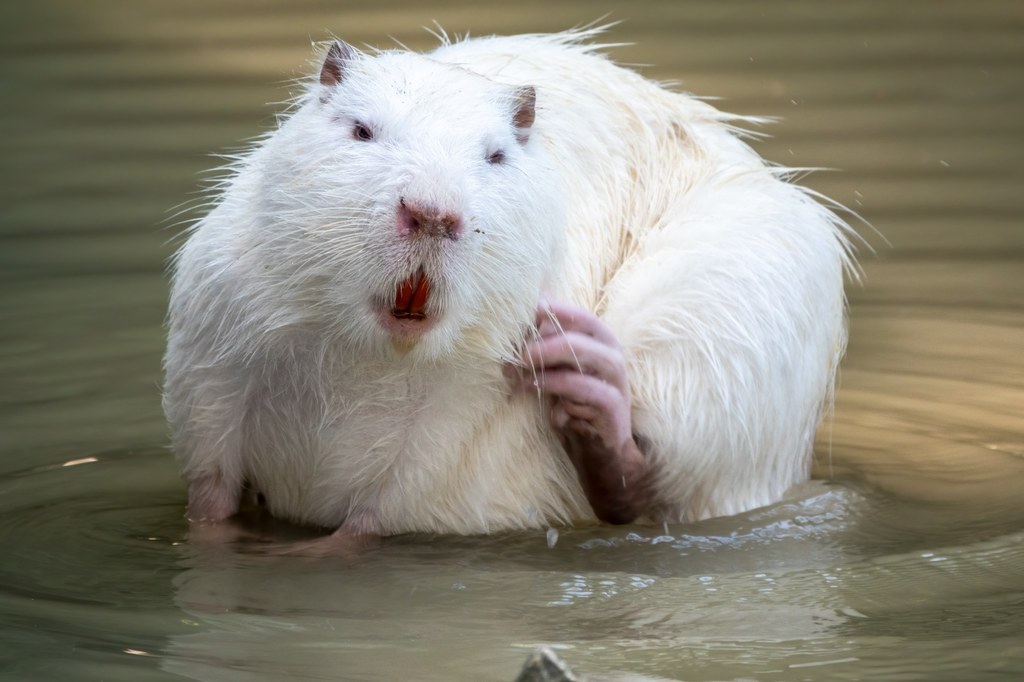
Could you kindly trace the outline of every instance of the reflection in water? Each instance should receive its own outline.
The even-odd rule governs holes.
[[[977,679],[1024,676],[1024,504],[1024,364],[1024,238],[1021,158],[1024,151],[1022,10],[1013,0],[966,3],[774,3],[655,2],[626,8],[614,3],[441,4],[426,12],[414,2],[330,7],[314,1],[245,5],[108,1],[86,5],[51,0],[0,8],[4,137],[0,141],[0,380],[7,389],[0,402],[0,674],[13,679],[510,679],[535,643],[551,642],[578,671],[621,671],[677,679]],[[166,441],[158,399],[166,287],[161,270],[174,245],[173,207],[194,196],[196,174],[216,162],[207,157],[271,126],[271,103],[287,96],[281,82],[304,73],[311,37],[331,28],[355,44],[391,35],[418,49],[434,41],[417,28],[435,18],[451,31],[479,33],[563,29],[607,12],[626,22],[610,31],[616,57],[701,94],[723,96],[730,111],[783,117],[756,146],[766,157],[791,165],[843,169],[809,176],[806,183],[861,212],[892,244],[864,232],[879,253],[865,259],[865,285],[850,287],[852,335],[833,421],[820,432],[815,482],[775,507],[685,527],[560,531],[553,549],[542,532],[487,538],[396,537],[354,563],[264,557],[251,544],[219,550],[184,544],[183,493]]]
[[[222,679],[211,672],[233,666],[238,651],[256,652],[242,664],[247,672],[262,675],[281,666],[315,679],[340,669],[356,677],[401,678],[416,669],[424,679],[449,679],[458,670],[458,677],[490,677],[505,669],[510,680],[525,654],[540,642],[559,642],[567,655],[595,670],[625,670],[664,675],[668,671],[651,664],[684,646],[715,639],[725,643],[718,662],[727,666],[737,643],[762,640],[767,632],[776,641],[822,640],[828,649],[831,629],[846,621],[835,577],[824,567],[842,559],[841,540],[849,507],[857,496],[841,489],[822,491],[818,485],[810,496],[742,518],[658,534],[647,531],[564,531],[554,549],[547,551],[543,533],[527,533],[497,538],[451,539],[402,538],[355,562],[317,562],[296,567],[295,562],[213,549],[193,550],[175,584],[175,602],[210,629],[173,639],[167,668],[200,679]],[[793,659],[791,647],[769,648],[750,662],[760,665]],[[494,641],[508,643],[495,651]],[[388,642],[404,642],[397,650]]]

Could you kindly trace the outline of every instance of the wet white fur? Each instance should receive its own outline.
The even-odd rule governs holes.
[[[186,480],[216,479],[235,490],[246,480],[265,493],[273,514],[333,528],[355,514],[373,518],[385,534],[418,531],[473,533],[594,520],[592,513],[536,396],[511,397],[500,370],[517,352],[541,295],[597,310],[624,345],[632,384],[634,429],[657,467],[657,520],[694,520],[769,504],[808,475],[814,431],[828,405],[845,338],[843,272],[849,262],[846,229],[833,213],[757,156],[731,127],[739,120],[616,66],[585,43],[586,33],[474,39],[445,45],[425,56],[394,50],[348,62],[341,85],[330,91],[314,80],[281,127],[235,165],[212,211],[200,220],[175,261],[164,403]],[[430,308],[441,324],[410,350],[394,346],[376,321],[374,307],[392,300],[396,285],[423,261],[436,282]],[[460,212],[468,224],[462,238],[421,252],[395,237],[395,213],[400,196]],[[527,144],[517,144],[511,124],[513,86],[536,86],[537,119]],[[358,118],[378,135],[372,143],[353,139],[351,125]],[[506,150],[506,164],[492,165],[485,158],[496,149]]]

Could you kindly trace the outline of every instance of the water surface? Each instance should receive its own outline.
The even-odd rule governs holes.
[[[551,643],[580,671],[689,680],[1013,679],[1024,675],[1024,196],[1024,5],[1008,1],[672,2],[371,3],[112,0],[81,2],[5,3],[0,13],[0,383],[0,678],[15,680],[277,680],[510,679],[535,644]],[[689,91],[721,97],[723,109],[780,118],[757,148],[773,162],[840,169],[811,175],[805,182],[861,213],[890,243],[861,228],[877,255],[864,250],[864,283],[850,285],[852,335],[834,418],[819,434],[815,480],[772,508],[688,526],[561,531],[552,549],[542,531],[487,538],[396,537],[356,562],[266,557],[242,547],[205,548],[186,543],[183,494],[158,403],[166,287],[163,267],[175,244],[175,207],[194,199],[213,157],[270,128],[293,79],[307,71],[312,41],[336,32],[354,44],[431,46],[435,40],[419,28],[436,19],[454,34],[559,30],[608,13],[624,22],[609,31],[616,58]]]

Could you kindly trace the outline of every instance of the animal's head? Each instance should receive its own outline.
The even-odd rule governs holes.
[[[260,199],[272,221],[266,229],[281,231],[276,253],[283,267],[294,269],[294,286],[316,288],[303,296],[327,314],[334,315],[343,341],[364,349],[398,348],[426,358],[476,351],[507,359],[533,316],[538,293],[554,269],[562,243],[562,197],[545,150],[543,126],[537,111],[544,104],[532,86],[500,84],[465,69],[403,51],[366,55],[341,42],[332,43],[301,107],[268,142],[267,180]]]

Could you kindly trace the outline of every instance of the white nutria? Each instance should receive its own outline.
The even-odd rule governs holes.
[[[846,225],[808,192],[786,181],[791,172],[765,163],[736,133],[739,119],[617,66],[585,42],[593,31],[449,41],[425,56],[395,49],[368,56],[336,41],[286,121],[233,167],[212,210],[198,222],[174,262],[164,404],[189,490],[190,519],[218,522],[234,514],[245,485],[261,492],[273,515],[346,533],[386,535],[417,531],[468,534],[604,520],[690,521],[735,513],[777,501],[790,486],[808,477],[814,433],[830,403],[836,370],[845,345],[844,269],[851,264]],[[576,362],[525,357],[578,322],[599,344],[577,350],[625,376],[608,400],[626,401],[615,428],[584,424],[614,451],[624,437],[644,471],[632,512],[594,514],[598,497],[581,480],[619,462],[614,453],[589,466],[587,445],[573,456],[566,423],[602,412],[576,389],[555,388],[553,377]],[[597,375],[599,393],[614,383],[611,369],[586,371],[587,359],[569,373]]]

